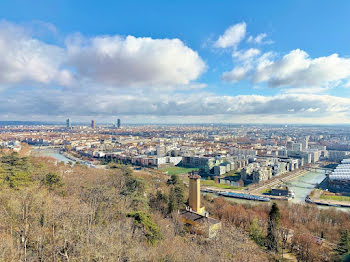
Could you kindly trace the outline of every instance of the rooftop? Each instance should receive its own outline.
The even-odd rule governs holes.
[[[208,223],[213,225],[216,224],[220,223],[220,220],[215,219],[204,215],[202,215],[190,210],[182,210],[181,212],[180,210],[180,215],[186,219],[189,220],[194,221],[198,223]]]

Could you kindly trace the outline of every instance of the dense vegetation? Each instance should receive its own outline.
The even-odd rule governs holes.
[[[206,204],[210,211],[227,224],[231,224],[248,232],[251,238],[264,249],[277,251],[278,257],[281,258],[283,253],[292,251],[297,258],[301,261],[339,261],[350,252],[350,242],[345,241],[343,235],[346,230],[350,231],[350,214],[333,208],[321,209],[316,206],[285,203],[278,204],[278,209],[273,206],[261,204],[262,205],[241,205],[233,204],[222,198],[217,198],[209,200]],[[336,247],[342,242],[346,247],[342,253]]]
[[[57,164],[50,158],[23,157],[16,154],[4,154],[0,156],[1,177],[0,200],[0,261],[199,261],[222,261],[234,259],[240,261],[264,261],[267,257],[242,230],[237,229],[232,225],[228,224],[217,238],[209,240],[201,236],[191,234],[184,231],[175,210],[184,206],[187,199],[185,187],[178,177],[161,177],[147,173],[138,172],[133,174],[126,166],[115,166],[109,170],[89,169],[80,165],[73,167],[61,163]]]
[[[111,165],[109,170],[97,169],[89,169],[81,165],[72,166],[58,163],[49,158],[24,157],[17,154],[9,154],[1,153],[0,158],[0,261],[269,261],[279,261],[288,253],[302,261],[340,261],[348,256],[350,251],[350,214],[332,209],[320,209],[314,206],[307,206],[284,203],[275,204],[247,205],[234,204],[222,198],[204,197],[204,204],[211,214],[223,222],[222,231],[214,238],[210,239],[187,232],[180,222],[177,210],[184,207],[187,201],[187,189],[180,178],[175,175],[170,176],[141,172],[133,172],[124,165]]]

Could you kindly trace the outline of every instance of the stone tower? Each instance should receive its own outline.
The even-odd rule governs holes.
[[[189,207],[195,212],[200,214],[204,212],[204,208],[201,208],[200,201],[200,178],[202,178],[198,175],[193,173],[190,175],[189,176]]]

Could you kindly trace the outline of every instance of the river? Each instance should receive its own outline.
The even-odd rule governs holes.
[[[35,148],[33,151],[39,154],[39,155],[52,157],[56,159],[59,162],[63,161],[64,163],[73,162],[75,161],[69,159],[63,155],[59,153],[59,149],[47,148]]]
[[[290,202],[295,203],[305,203],[305,199],[308,194],[314,189],[315,185],[322,182],[325,177],[325,176],[324,172],[320,171],[316,172],[309,172],[305,174],[288,181],[286,184],[290,189],[292,189],[295,194],[295,198],[291,200],[290,201]],[[259,204],[263,204],[264,202],[253,201],[241,199],[231,198],[225,198],[228,200],[236,203],[243,204],[251,204],[255,205]],[[339,209],[343,210],[347,210],[349,209],[340,208],[336,208]],[[323,206],[318,206],[318,207],[323,208],[328,208]],[[216,197],[216,195],[210,194],[212,196]]]
[[[304,203],[305,201],[306,196],[314,189],[315,185],[320,183],[324,180],[325,176],[325,174],[322,170],[317,172],[309,172],[304,175],[300,176],[289,181],[285,184],[295,193],[295,198],[291,200],[291,202],[296,203]]]

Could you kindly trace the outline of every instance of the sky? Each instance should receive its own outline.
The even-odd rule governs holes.
[[[350,124],[350,29],[349,25],[350,1],[301,0],[287,1],[236,0],[206,1],[161,1],[151,0],[145,1],[13,0],[0,2],[0,120],[62,121],[68,117],[77,122],[95,119],[97,123],[115,122],[118,117],[125,123],[213,123]]]

